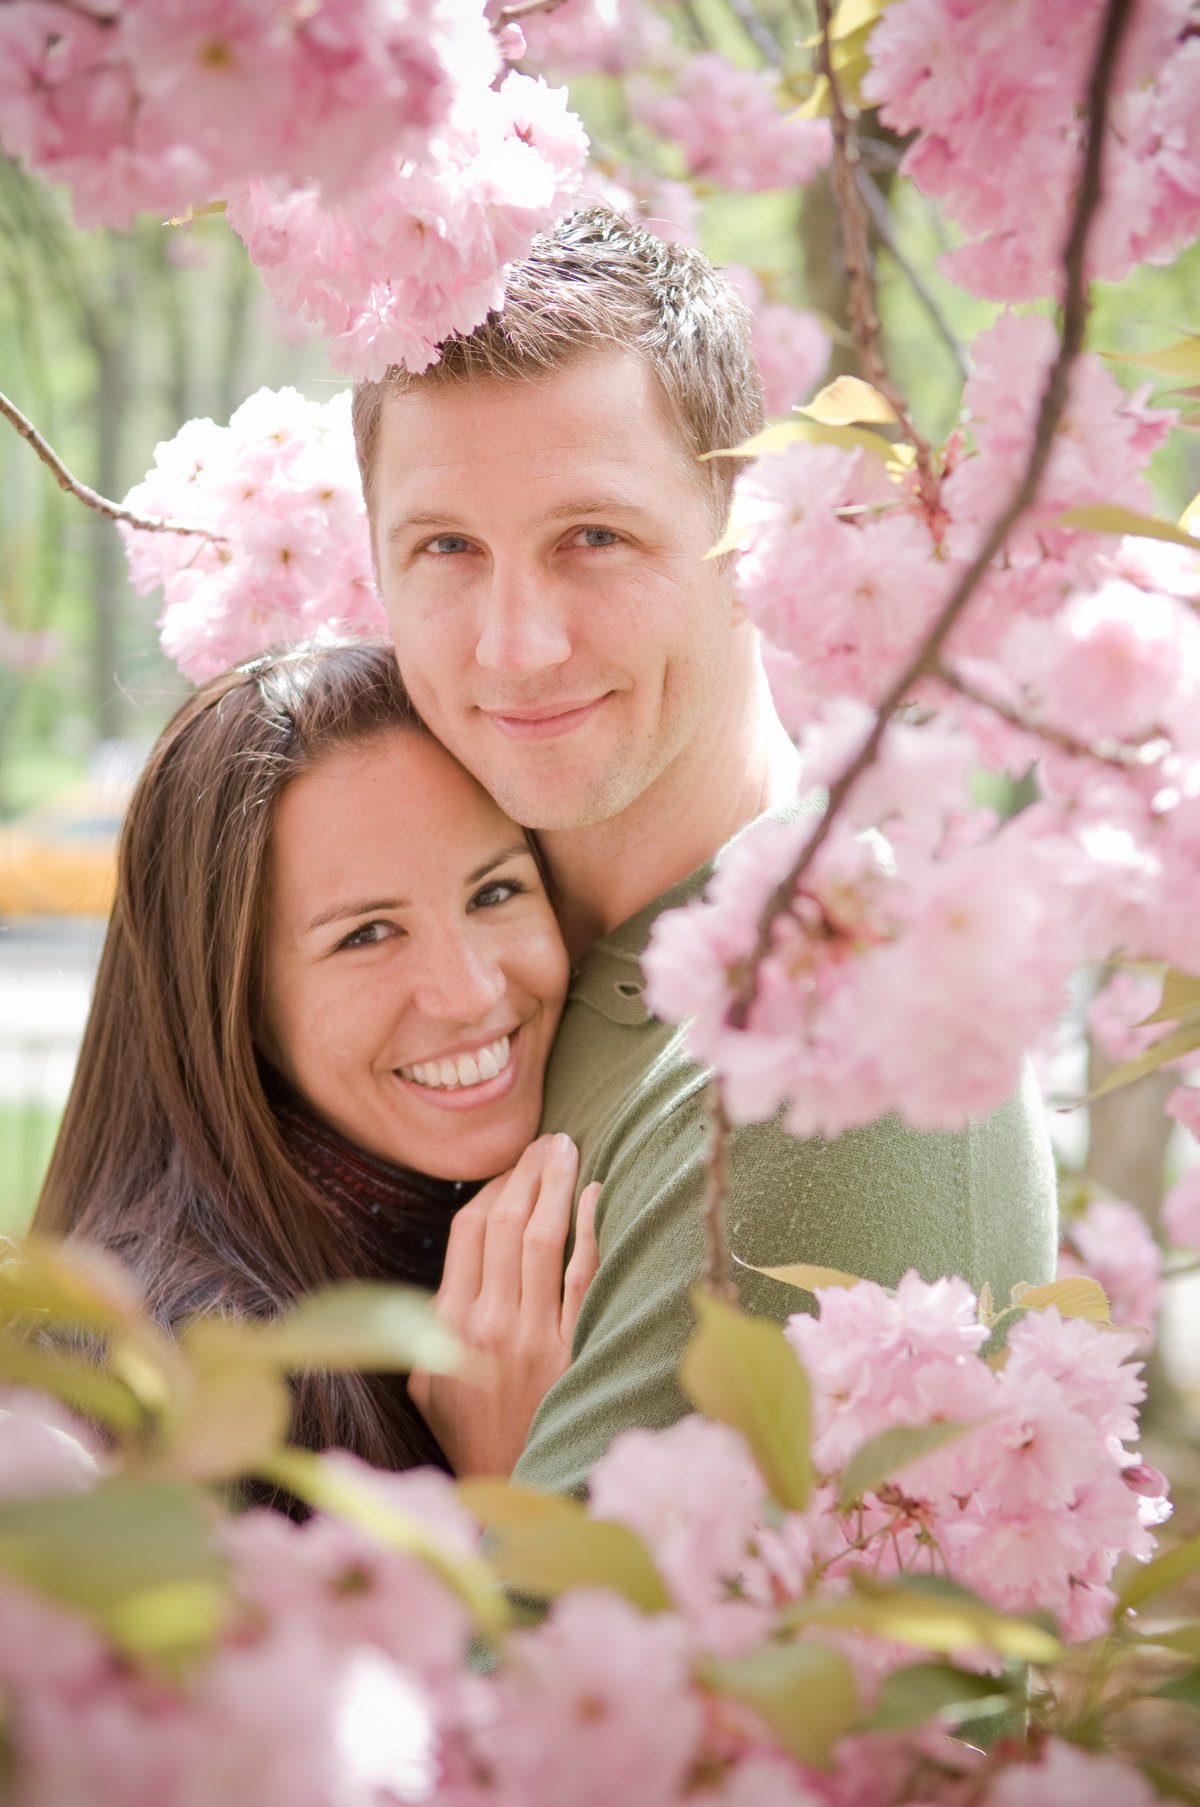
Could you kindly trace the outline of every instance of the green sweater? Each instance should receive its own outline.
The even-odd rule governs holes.
[[[707,864],[590,948],[574,975],[546,1077],[543,1130],[567,1131],[581,1150],[580,1184],[602,1180],[597,1220],[600,1265],[577,1322],[571,1366],[540,1406],[513,1479],[554,1491],[581,1491],[591,1467],[617,1433],[633,1426],[666,1427],[690,1410],[675,1375],[694,1322],[689,1292],[702,1274],[706,1073],[687,1058],[681,1031],[654,1019],[642,1001],[641,959],[656,915],[701,893],[713,869]],[[1006,1302],[1013,1282],[1052,1279],[1057,1241],[1054,1166],[1037,1090],[1029,1071],[1017,1092],[991,1116],[954,1133],[918,1133],[892,1116],[834,1139],[794,1140],[776,1123],[741,1126],[730,1136],[728,1241],[735,1256],[760,1267],[802,1262],[840,1269],[892,1286],[912,1267],[928,1278],[962,1275],[977,1289],[988,1279],[996,1300]],[[742,1269],[735,1275],[744,1308],[779,1321],[814,1304],[811,1295]]]

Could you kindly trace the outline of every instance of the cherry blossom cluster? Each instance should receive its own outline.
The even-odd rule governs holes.
[[[640,120],[681,148],[691,175],[699,180],[741,190],[767,190],[807,184],[830,159],[831,137],[828,121],[792,118],[779,106],[769,81],[761,72],[736,66],[717,52],[705,52],[686,60],[671,91],[663,95],[643,80],[631,85],[631,101]]]
[[[968,241],[942,261],[948,275],[974,292],[1006,303],[1057,292],[1068,214],[1079,178],[1084,121],[1079,111],[1103,11],[1100,0],[1022,8],[1018,21],[1004,0],[893,0],[871,37],[863,95],[895,131],[918,133],[900,167],[962,227]],[[1090,243],[1090,270],[1099,277],[1120,281],[1138,262],[1166,262],[1200,231],[1200,52],[1190,0],[1140,0],[1121,55],[1107,131],[1105,196]]]
[[[1062,522],[1064,512],[1103,503],[1152,512],[1144,468],[1172,416],[1122,392],[1096,358],[1079,361],[1041,491],[951,635],[941,668],[918,687],[910,719],[896,723],[772,927],[751,996],[744,969],[769,901],[813,834],[813,816],[757,824],[727,851],[704,902],[659,919],[647,958],[652,1006],[670,1021],[690,1020],[690,1046],[721,1074],[733,1116],[760,1120],[786,1102],[795,1134],[832,1133],[897,1109],[917,1127],[948,1127],[996,1106],[1020,1082],[1022,1055],[1061,1010],[1071,970],[1123,948],[1129,957],[1200,968],[1200,924],[1190,904],[1200,866],[1200,624],[1194,611],[1198,558],[1184,547],[1106,535]],[[806,791],[831,783],[868,738],[877,704],[921,643],[1028,453],[1039,389],[1053,350],[1053,330],[1043,317],[1005,315],[977,341],[961,427],[941,451],[933,505],[908,465],[880,442],[795,443],[739,477],[733,520],[742,540],[739,591],[773,647],[769,667],[782,717],[799,737]],[[1019,776],[1038,760],[1041,800],[1003,823],[971,800],[971,773],[980,766]]]
[[[665,20],[641,0],[566,0],[566,4],[526,16],[520,23],[527,54],[535,64],[565,75],[592,70],[620,76],[665,54],[671,38]]]
[[[432,131],[446,125],[459,98],[485,91],[501,62],[482,10],[450,0],[324,0],[321,5],[282,7],[269,0],[127,0],[91,6],[48,0],[12,0],[0,10],[0,134],[6,149],[51,179],[71,185],[80,224],[127,224],[141,209],[171,215],[230,196],[256,177],[340,194],[385,171],[399,152],[420,158]]]
[[[588,141],[577,118],[567,110],[565,93],[514,71],[496,92],[483,87],[458,101],[444,134],[429,138],[420,159],[396,158],[379,177],[343,199],[328,202],[316,188],[287,188],[256,180],[229,202],[228,215],[277,304],[321,324],[335,364],[358,378],[378,379],[394,363],[418,372],[437,360],[439,343],[458,331],[465,334],[503,303],[505,265],[526,252],[535,234],[567,212],[586,158]]]
[[[0,145],[44,175],[72,187],[79,223],[128,225],[139,209],[175,217],[222,202],[278,304],[323,326],[336,364],[357,376],[377,377],[397,361],[422,370],[453,331],[468,331],[503,302],[504,266],[567,209],[586,156],[587,139],[560,92],[514,73],[495,91],[501,56],[482,6],[467,0],[328,0],[289,8],[270,0],[124,1],[91,9],[54,0],[12,0],[0,10]]]
[[[211,537],[122,527],[132,583],[141,595],[161,584],[165,603],[159,622],[163,650],[193,682],[200,683],[278,643],[295,642],[319,633],[381,635],[388,628],[373,580],[367,524],[353,448],[347,392],[322,405],[310,402],[291,389],[261,390],[242,403],[225,429],[208,419],[195,419],[157,449],[155,467],[125,500],[138,515],[176,520],[205,529]]]
[[[1145,1559],[1168,1509],[1163,1479],[1129,1448],[1143,1392],[1127,1336],[1047,1309],[1012,1324],[1002,1366],[981,1357],[989,1331],[962,1281],[925,1282],[911,1272],[893,1295],[868,1282],[818,1292],[819,1316],[796,1315],[784,1332],[809,1374],[816,1482],[805,1509],[780,1512],[738,1432],[698,1417],[620,1436],[593,1472],[588,1514],[633,1532],[665,1588],[664,1610],[648,1612],[604,1588],[569,1587],[540,1624],[510,1633],[495,1664],[482,1670],[469,1654],[473,1622],[462,1600],[418,1557],[382,1548],[361,1530],[320,1514],[301,1524],[265,1509],[215,1519],[218,1547],[232,1574],[231,1599],[212,1655],[171,1675],[120,1659],[98,1626],[5,1574],[0,1581],[0,1672],[21,1807],[86,1799],[91,1807],[274,1807],[383,1807],[410,1800],[465,1807],[605,1807],[614,1800],[642,1807],[890,1807],[924,1757],[933,1759],[927,1799],[952,1803],[963,1780],[988,1807],[1044,1798],[1061,1776],[1123,1779],[1127,1800],[1140,1803],[1135,1772],[1053,1743],[1016,1772],[926,1726],[900,1737],[850,1730],[822,1770],[790,1753],[752,1708],[723,1695],[713,1667],[777,1649],[780,1629],[798,1610],[801,1639],[840,1665],[863,1720],[891,1671],[921,1658],[921,1646],[837,1625],[837,1608],[856,1599],[855,1572],[874,1585],[900,1574],[951,1576],[1003,1611],[1053,1610],[1067,1639],[1098,1637],[1111,1623],[1113,1566],[1122,1553]],[[55,1404],[13,1392],[0,1409],[0,1504],[92,1488],[107,1477],[108,1458]],[[343,1455],[334,1468],[462,1557],[478,1552],[481,1522],[441,1472],[382,1475]],[[846,1465],[875,1434],[945,1424],[944,1442],[846,1501]],[[990,1661],[972,1648],[966,1667]]]

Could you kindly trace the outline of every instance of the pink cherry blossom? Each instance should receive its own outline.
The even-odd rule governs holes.
[[[217,539],[122,528],[133,585],[143,595],[161,583],[165,599],[160,625],[164,650],[194,682],[200,682],[279,643],[302,641],[318,633],[377,635],[386,633],[386,619],[372,577],[368,534],[349,422],[349,396],[342,394],[323,404],[310,403],[292,389],[258,391],[235,412],[227,429],[206,420],[192,421],[156,450],[156,466],[125,500],[137,512],[205,526]]]
[[[531,14],[521,21],[529,59],[538,66],[562,75],[593,69],[620,76],[660,53],[671,41],[665,21],[641,0],[567,0],[551,11]]]
[[[635,112],[649,127],[681,145],[691,175],[735,189],[766,190],[808,183],[831,156],[831,137],[828,121],[788,118],[778,105],[768,80],[759,72],[737,67],[717,52],[705,52],[686,61],[673,92],[662,96],[641,83],[631,92]]]
[[[983,1797],[987,1807],[1100,1807],[1153,1807],[1158,1796],[1138,1771],[1116,1758],[1090,1752],[1057,1739],[1049,1739],[1036,1764],[1013,1764],[1004,1768]]]
[[[1139,1346],[1148,1347],[1153,1343],[1161,1290],[1161,1253],[1142,1214],[1132,1206],[1118,1201],[1094,1200],[1081,1215],[1068,1219],[1058,1261],[1058,1278],[1084,1274],[1100,1282],[1108,1296],[1113,1323],[1147,1332]]]
[[[1144,1019],[1156,1012],[1160,1002],[1162,989],[1161,981],[1151,973],[1117,969],[1097,993],[1088,1010],[1088,1030],[1108,1060],[1115,1064],[1134,1057],[1144,1051],[1170,1029],[1170,1024],[1144,1025]]]

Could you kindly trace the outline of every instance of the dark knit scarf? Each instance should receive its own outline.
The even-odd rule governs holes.
[[[276,1073],[265,1071],[263,1076],[271,1106],[294,1166],[338,1215],[355,1250],[351,1258],[353,1268],[363,1279],[391,1281],[435,1291],[440,1283],[451,1224],[456,1211],[479,1189],[481,1182],[446,1181],[393,1165],[353,1146],[317,1118]],[[406,1393],[404,1376],[379,1376],[378,1381],[392,1393],[398,1443],[393,1465],[408,1468],[431,1463],[448,1470],[446,1458]]]

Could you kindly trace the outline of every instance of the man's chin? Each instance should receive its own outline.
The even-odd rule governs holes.
[[[567,772],[549,773],[535,780],[505,772],[476,771],[476,776],[504,812],[522,826],[539,833],[559,833],[596,827],[623,813],[636,799],[644,786],[624,773],[606,780],[590,772],[576,783]]]

